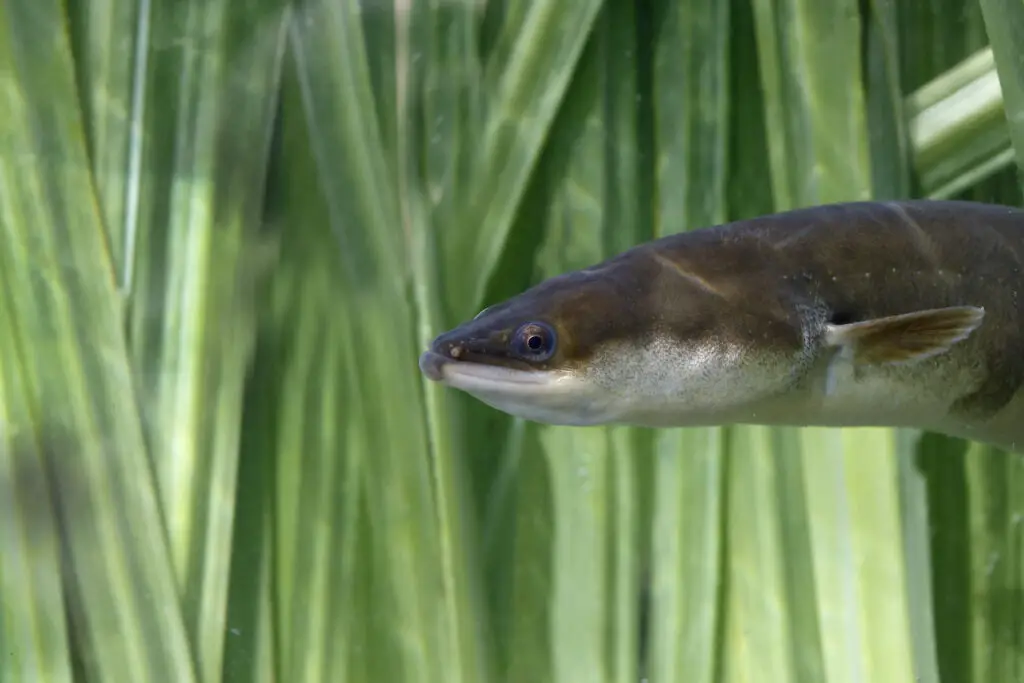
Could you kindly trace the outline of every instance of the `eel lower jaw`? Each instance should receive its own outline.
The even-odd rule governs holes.
[[[491,407],[516,417],[547,424],[582,426],[604,424],[618,415],[614,398],[597,386],[593,386],[583,377],[570,370],[526,370],[453,359],[429,350],[420,357],[419,365],[422,372],[428,379],[465,392]]]
[[[545,387],[553,387],[570,378],[570,374],[556,371],[529,371],[487,364],[456,360],[432,351],[425,351],[419,359],[419,367],[424,376],[433,381],[440,382],[453,388],[469,391],[507,391],[511,393],[543,391]]]

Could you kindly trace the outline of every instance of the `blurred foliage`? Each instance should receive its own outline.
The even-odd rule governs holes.
[[[657,236],[799,206],[854,199],[928,196],[1023,204],[1017,168],[1024,163],[1024,7],[1020,0],[575,0],[33,0],[0,4],[0,585],[0,682],[603,682],[886,682],[999,683],[1024,680],[1024,466],[1019,455],[911,430],[557,428],[518,421],[419,377],[417,354],[435,334],[548,276],[588,265]]]

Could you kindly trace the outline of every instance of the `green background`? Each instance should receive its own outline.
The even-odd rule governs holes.
[[[1022,205],[1017,164],[1024,160],[1024,0],[2,0],[0,4],[0,682],[370,682],[677,683],[1012,683],[1024,680],[1024,470],[1022,456],[910,430],[556,428],[517,421],[420,377],[416,358],[431,337],[547,276],[585,266],[656,236],[799,206],[865,198],[958,197]]]

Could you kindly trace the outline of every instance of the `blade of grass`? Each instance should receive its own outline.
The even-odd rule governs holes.
[[[344,565],[356,559],[340,555],[340,548],[355,537],[354,529],[358,522],[359,480],[353,481],[342,475],[361,473],[362,451],[345,449],[355,392],[345,392],[338,380],[344,370],[346,337],[340,323],[323,313],[330,308],[331,280],[326,264],[311,256],[303,260],[304,274],[293,329],[295,344],[281,389],[290,400],[281,404],[279,414],[278,479],[281,484],[281,514],[278,534],[283,557],[280,596],[288,611],[280,633],[282,645],[282,679],[298,681],[345,680],[344,668],[339,677],[329,675],[333,635],[343,635],[352,619],[344,612],[337,615],[330,613],[332,591],[350,592],[355,581],[351,571],[341,577],[344,583],[332,586],[334,557]],[[343,650],[348,650],[345,640],[341,640]],[[349,663],[341,658],[343,667]]]
[[[9,427],[45,440],[59,434],[62,440],[45,455],[63,537],[74,637],[84,669],[96,680],[192,681],[194,675],[163,527],[136,406],[112,264],[91,181],[63,8],[57,1],[10,2],[0,5],[0,70],[8,75],[0,92],[5,129],[0,157],[0,228],[5,246],[0,257],[19,364],[24,368],[26,389],[22,415],[33,421]]]
[[[374,125],[373,132],[379,135],[386,156],[378,161],[391,180],[396,180],[399,164],[396,157],[397,131],[401,114],[394,106],[400,77],[396,20],[398,13],[408,14],[408,8],[402,5],[403,0],[387,0],[380,2],[361,2],[347,18],[352,21],[353,37],[360,34],[365,42],[348,46],[359,51],[359,59],[365,62],[366,72],[357,77],[360,81],[365,78],[370,92],[361,95],[360,101],[370,103],[373,107],[357,115],[366,116],[364,123]],[[315,4],[311,6],[312,12],[307,13],[300,2],[298,6],[298,16],[316,16]],[[359,88],[365,87],[363,83],[358,83]],[[361,96],[369,96],[365,101]]]
[[[766,113],[756,41],[754,9],[750,0],[731,0],[730,17],[730,88],[729,127],[730,137],[728,166],[730,181],[727,185],[727,220],[739,220],[773,212],[774,208],[767,137]]]
[[[244,454],[239,463],[232,541],[222,676],[222,680],[232,683],[273,683],[280,675],[273,601],[274,537],[273,517],[274,471],[277,436],[278,401],[283,401],[279,365],[285,351],[281,341],[264,329],[258,338],[253,365],[254,370],[247,385],[239,451]],[[274,297],[274,292],[268,295],[272,302],[271,309],[275,314],[281,307],[280,296]]]
[[[799,435],[789,430],[773,430],[757,426],[732,429],[730,434],[727,485],[726,569],[728,574],[720,657],[721,680],[791,683],[828,681],[817,615],[819,592],[814,583],[803,489],[804,483]]]
[[[655,234],[659,236],[725,222],[725,186],[727,177],[729,93],[729,3],[716,0],[700,0],[684,8],[673,2],[656,3],[653,9],[655,16],[662,15],[654,56],[654,122],[658,153],[656,164],[657,208]]]
[[[1006,151],[1010,158],[1004,168],[985,178],[979,183],[959,193],[956,198],[993,203],[1011,205],[1024,205],[1024,189],[1020,182],[1017,167],[1014,160],[1015,151],[1012,146]]]
[[[934,534],[929,515],[929,500],[926,474],[920,464],[920,443],[923,435],[915,430],[895,430],[893,445],[900,470],[899,475],[903,548],[905,563],[905,589],[907,593],[908,614],[916,676],[922,681],[937,682],[943,680],[939,674],[935,627],[935,600],[938,595],[931,577],[937,565],[933,560],[930,542]],[[946,452],[939,457],[951,458],[953,454]]]
[[[497,76],[506,68],[516,47],[518,37],[521,33],[529,15],[530,4],[510,0],[488,0],[484,5],[481,50],[490,75]],[[490,78],[485,81],[491,85],[497,82],[497,78]],[[494,94],[493,86],[488,86],[492,97]]]
[[[465,268],[449,269],[447,292],[453,314],[460,319],[475,312],[485,293],[485,289],[497,265],[529,177],[571,78],[601,4],[601,0],[585,0],[569,3],[549,0],[531,3],[506,64],[487,66],[485,80],[496,83],[495,95],[489,106],[481,140],[478,144],[470,201],[459,230],[452,235],[445,256],[453,262],[473,264]]]
[[[396,158],[383,142],[374,118],[373,94],[366,66],[365,39],[359,19],[359,3],[351,0],[342,3],[308,2],[291,31],[302,109],[316,163],[317,186],[327,201],[329,224],[341,243],[342,266],[336,282],[338,305],[345,310],[352,345],[359,362],[345,374],[345,380],[358,386],[361,420],[348,431],[372,457],[365,459],[364,480],[371,525],[386,541],[374,542],[371,558],[380,595],[386,597],[373,616],[387,620],[387,637],[372,642],[374,671],[384,672],[383,680],[458,680],[472,676],[458,650],[458,625],[453,622],[452,596],[438,587],[450,585],[445,568],[462,558],[445,556],[451,549],[442,542],[431,483],[430,446],[420,388],[412,310],[405,291],[410,279],[410,226],[402,224],[395,179],[389,172],[387,158]],[[397,106],[390,95],[382,100]]]
[[[968,56],[986,47],[988,42],[982,19],[978,0],[902,0],[896,4],[898,23],[900,27],[900,79],[907,92],[920,88],[940,74],[951,69]]]
[[[120,187],[139,187],[139,225],[113,226],[117,232],[137,231],[136,277],[131,293],[129,341],[147,412],[147,429],[188,630],[195,644],[201,680],[216,681],[222,669],[231,541],[244,382],[254,338],[254,278],[263,276],[265,252],[257,250],[270,137],[276,103],[287,11],[280,0],[250,0],[246,3],[197,1],[154,5],[143,81],[135,85],[146,94],[133,123],[145,131],[136,178],[116,178]]]
[[[979,0],[983,14],[985,25],[991,44],[997,72],[1005,103],[1005,114],[1008,121],[1010,138],[1017,153],[1017,162],[1019,167],[1024,168],[1024,67],[1018,58],[1024,49],[1024,4],[1018,0]]]
[[[47,483],[43,452],[45,448],[26,427],[32,423],[22,371],[18,366],[17,331],[10,316],[11,296],[4,278],[0,277],[0,423],[0,577],[0,639],[3,655],[0,659],[0,682],[37,681],[69,682],[73,681],[61,575],[60,536]]]
[[[346,173],[333,182],[346,189],[341,195],[322,190],[330,212],[346,281],[359,294],[376,294],[375,287],[384,285],[388,296],[396,296],[405,281],[403,266],[407,261],[407,246],[401,241],[400,218],[397,209],[393,156],[385,146],[370,77],[359,3],[355,0],[336,2],[312,0],[297,10],[289,35],[302,93],[313,153],[318,167]],[[346,148],[345,163],[331,157],[332,145],[319,143],[336,135],[353,146]],[[309,81],[314,77],[328,80],[331,88],[322,92],[314,90],[321,83]]]
[[[282,359],[267,380],[273,382],[275,398],[267,422],[274,425],[272,486],[275,620],[278,680],[369,680],[384,672],[384,679],[395,674],[376,661],[384,647],[360,653],[359,632],[370,631],[365,643],[387,634],[366,604],[387,607],[377,590],[361,602],[355,600],[360,588],[358,570],[372,564],[368,548],[354,549],[365,529],[362,462],[368,448],[362,428],[357,383],[342,381],[352,375],[346,317],[333,315],[341,256],[328,229],[330,214],[321,190],[309,130],[304,117],[301,87],[296,75],[297,63],[292,52],[285,66],[279,151],[273,167],[275,192],[269,200],[282,225],[303,225],[302,231],[283,230],[279,270],[274,281],[275,318],[262,335],[276,350],[271,357]],[[332,564],[335,568],[328,579],[325,570]]]
[[[1015,679],[1024,669],[1021,648],[1020,612],[1022,608],[1021,541],[1020,521],[1024,512],[1020,497],[1021,465],[1019,456],[982,445],[930,434],[922,441],[921,452],[931,499],[943,501],[931,507],[932,551],[935,558],[934,571],[937,654],[942,681],[957,680],[971,683]]]
[[[970,572],[969,595],[971,600],[969,620],[969,642],[972,649],[970,682],[1019,680],[1024,674],[1024,555],[1024,464],[1019,454],[1010,454],[978,444],[972,444],[967,453],[966,479],[968,496],[967,505],[970,541],[969,560]]]
[[[646,94],[641,91],[639,66],[642,50],[638,40],[638,12],[644,9],[643,5],[611,2],[604,6],[599,24],[602,49],[599,57],[603,63],[602,103],[605,133],[605,156],[603,253],[607,258],[653,237],[653,203],[643,201],[644,194],[654,189],[645,185],[641,167],[650,163],[651,141],[642,142],[642,136],[651,132],[649,128],[641,132],[641,100]]]
[[[749,531],[750,518],[767,515],[766,522],[774,520],[769,511],[750,498],[735,497],[748,495],[750,474],[762,452],[752,452],[748,445],[761,443],[760,427],[736,426],[723,431],[718,439],[708,445],[709,450],[717,446],[721,454],[716,461],[712,453],[705,454],[707,479],[717,478],[719,526],[702,528],[703,538],[697,537],[709,553],[717,546],[718,555],[704,560],[710,566],[717,562],[718,584],[715,608],[718,612],[714,634],[704,634],[705,639],[713,636],[714,680],[741,679],[747,665],[743,649],[737,647],[737,615],[751,608],[736,598],[747,590],[743,570],[745,553],[757,546],[745,547],[744,535]],[[761,65],[758,59],[754,8],[750,0],[733,0],[730,13],[731,50],[729,171],[732,181],[728,187],[728,219],[740,219],[771,212],[774,207],[763,88],[761,84]],[[761,576],[763,592],[778,602],[780,586],[770,574]],[[757,661],[758,673],[777,674],[780,663],[770,658],[770,651]],[[692,609],[699,609],[701,593],[686,591]],[[744,500],[749,507],[743,517],[736,519],[733,511]],[[762,625],[754,621],[751,637],[760,637]],[[816,651],[816,643],[812,639],[804,645],[813,655]],[[711,512],[711,498],[705,490],[707,512]],[[774,565],[767,564],[768,572],[774,571]],[[694,656],[709,656],[698,651]],[[765,562],[763,555],[757,561]]]
[[[131,289],[139,185],[137,181],[144,128],[141,119],[141,109],[145,92],[143,87],[148,55],[151,3],[146,0],[117,1],[111,0],[72,0],[67,3],[70,34],[87,144],[96,183],[97,200],[101,210],[120,289],[125,292]]]
[[[407,87],[416,87],[422,94],[422,119],[415,120],[418,102],[407,102],[409,118],[417,121],[417,138],[422,156],[424,191],[421,196],[431,208],[432,226],[447,226],[457,220],[473,177],[475,152],[484,122],[484,106],[488,93],[483,79],[484,65],[480,60],[479,3],[432,0],[428,3],[414,3],[404,0],[401,4],[423,9],[413,21],[413,43],[403,54],[409,76]],[[516,8],[525,9],[527,4],[517,3]]]
[[[506,534],[516,534],[522,523],[541,525],[537,518],[550,513],[550,501],[537,499],[527,505],[531,510],[522,509],[517,502],[521,491],[534,489],[537,469],[526,466],[532,455],[544,453],[525,424],[458,391],[428,391],[428,400],[439,399],[437,412],[446,411],[445,422],[451,426],[460,449],[458,456],[466,465],[470,501],[460,514],[479,516],[481,579],[491,619],[496,670],[514,672],[550,665],[542,653],[527,662],[514,642],[519,636],[520,613],[524,613],[524,628],[537,628],[531,620],[546,608],[546,603],[535,604],[526,598],[517,598],[522,574],[528,574],[527,585],[539,580],[534,573],[549,574],[522,558],[539,556],[537,547],[549,541],[548,535],[529,545],[533,555],[520,555],[517,544],[506,543]],[[563,178],[570,156],[566,148],[582,128],[580,121],[591,106],[597,89],[570,92],[553,125],[551,135],[534,172],[484,302],[489,305],[519,293],[537,281],[536,260],[550,221],[548,206],[557,189],[557,178]],[[424,341],[446,325],[459,323],[457,319],[445,316],[443,326],[424,330]],[[526,588],[523,596],[545,597]],[[526,570],[520,574],[516,561],[526,564]],[[435,438],[435,450],[441,452],[440,442]],[[446,267],[439,260],[436,268]],[[442,289],[435,287],[439,299]]]
[[[810,526],[813,547],[814,575],[822,602],[821,615],[825,661],[829,681],[879,680],[938,681],[923,677],[914,658],[907,586],[912,579],[906,575],[900,489],[900,464],[892,429],[849,429],[845,430],[809,430],[804,434],[807,507],[814,514]]]
[[[969,520],[967,504],[966,455],[969,444],[964,441],[926,432],[918,445],[918,456],[929,501],[942,501],[928,506],[928,526],[931,532],[927,540],[932,561],[930,582],[933,586],[933,604],[937,667],[942,681],[972,681],[971,669],[974,651],[970,646],[971,636],[970,602],[972,589],[970,583],[970,555],[968,531]]]
[[[808,0],[752,0],[756,19],[757,41],[765,99],[768,130],[777,132],[769,137],[772,166],[772,182],[777,210],[783,210],[802,205],[846,199],[863,199],[869,197],[868,160],[863,120],[864,100],[860,80],[860,21],[856,1],[846,0],[824,4]]]
[[[402,1],[395,6],[397,87],[394,105],[398,115],[397,144],[399,205],[402,222],[409,240],[420,348],[424,348],[445,324],[443,301],[444,264],[439,263],[435,226],[446,226],[456,219],[463,193],[469,184],[472,156],[470,140],[475,140],[480,124],[481,68],[477,59],[476,8],[470,3],[433,2],[416,5]],[[494,675],[489,625],[484,607],[486,590],[483,576],[467,570],[471,562],[481,560],[477,515],[461,513],[475,504],[472,493],[473,474],[461,444],[455,437],[447,409],[451,392],[421,377],[425,396],[434,488],[436,498],[448,621],[452,629],[447,640],[452,678],[486,681]],[[494,456],[500,449],[483,447],[480,453]]]
[[[626,427],[608,429],[609,465],[609,507],[612,518],[607,526],[608,540],[606,560],[609,566],[608,590],[610,594],[609,622],[611,643],[606,656],[610,680],[622,683],[631,683],[646,676],[646,635],[648,631],[642,593],[649,573],[645,571],[649,563],[649,542],[642,532],[650,527],[650,497],[654,489],[649,443],[638,430]]]
[[[280,263],[272,288],[273,312],[260,337],[266,363],[255,363],[257,377],[268,386],[255,406],[266,417],[252,416],[254,426],[263,433],[251,438],[257,450],[241,464],[245,473],[251,456],[266,454],[251,476],[265,478],[275,529],[266,531],[276,553],[273,595],[278,609],[273,623],[278,657],[276,673],[279,680],[312,681],[369,680],[374,653],[365,647],[381,632],[379,623],[359,601],[360,592],[375,592],[363,579],[371,550],[366,545],[363,470],[366,447],[358,385],[345,381],[356,362],[346,317],[334,315],[339,255],[331,246],[327,209],[317,185],[317,172],[304,119],[288,111],[301,111],[300,91],[295,77],[284,82],[282,124],[272,170],[274,191],[268,199],[270,212],[281,225],[302,224],[302,232],[283,230]],[[295,62],[288,60],[288,74],[294,74]]]
[[[983,49],[920,88],[907,98],[910,138],[914,153],[914,162],[924,192],[934,198],[951,197],[1004,167],[1009,161],[1007,153],[1011,148],[1003,110],[1002,94],[991,50]]]
[[[978,0],[908,0],[897,4],[897,12],[900,29],[900,62],[901,80],[908,93],[926,88],[929,82],[944,83],[946,74],[966,64],[970,57],[988,48],[988,38],[986,34]],[[1006,166],[1007,145],[1003,151],[982,159],[975,165],[968,164],[960,174],[954,174],[925,190],[915,178],[914,194],[936,198],[966,198],[965,193],[971,182],[987,185],[984,179],[991,177]],[[964,151],[970,163],[969,144],[964,149],[950,148],[955,160]],[[919,166],[915,160],[915,166],[922,173],[931,173],[931,165]],[[912,106],[907,104],[908,115],[912,114]]]
[[[655,469],[654,516],[652,530],[651,646],[650,679],[661,682],[718,680],[718,661],[722,619],[719,596],[723,586],[722,539],[725,490],[724,481],[727,459],[723,439],[730,431],[725,429],[674,430],[657,438]]]
[[[508,622],[504,627],[505,638],[498,638],[501,650],[504,680],[510,683],[528,683],[557,680],[554,676],[556,637],[553,620],[550,615],[550,598],[554,591],[556,570],[553,539],[556,520],[552,475],[547,454],[538,438],[537,430],[533,424],[524,426],[524,436],[520,449],[522,455],[517,476],[513,541],[514,547],[509,554],[511,561],[506,613],[498,612],[498,616],[507,618]]]
[[[863,54],[865,62],[863,73],[867,110],[867,127],[869,135],[872,188],[872,199],[892,199],[909,197],[911,192],[910,155],[903,91],[899,69],[899,33],[896,1],[892,0],[871,0],[867,8],[868,15],[863,30]]]
[[[552,657],[552,668],[547,680],[579,680],[599,682],[610,680],[616,663],[607,656],[608,650],[619,651],[614,642],[624,636],[635,654],[635,636],[612,631],[612,606],[607,596],[609,582],[614,580],[607,558],[611,519],[614,514],[610,508],[607,430],[603,429],[582,431],[562,428],[541,428],[540,440],[546,452],[551,478],[554,526],[552,541],[553,572],[549,613]]]

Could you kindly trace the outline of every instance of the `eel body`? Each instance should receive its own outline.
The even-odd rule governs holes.
[[[428,378],[469,393],[499,410],[531,420],[562,425],[630,424],[655,427],[748,424],[807,426],[881,426],[921,428],[1019,450],[1024,449],[1024,209],[968,202],[918,200],[844,203],[807,208],[670,235],[635,247],[594,266],[550,278],[438,336],[420,358],[420,369]]]

